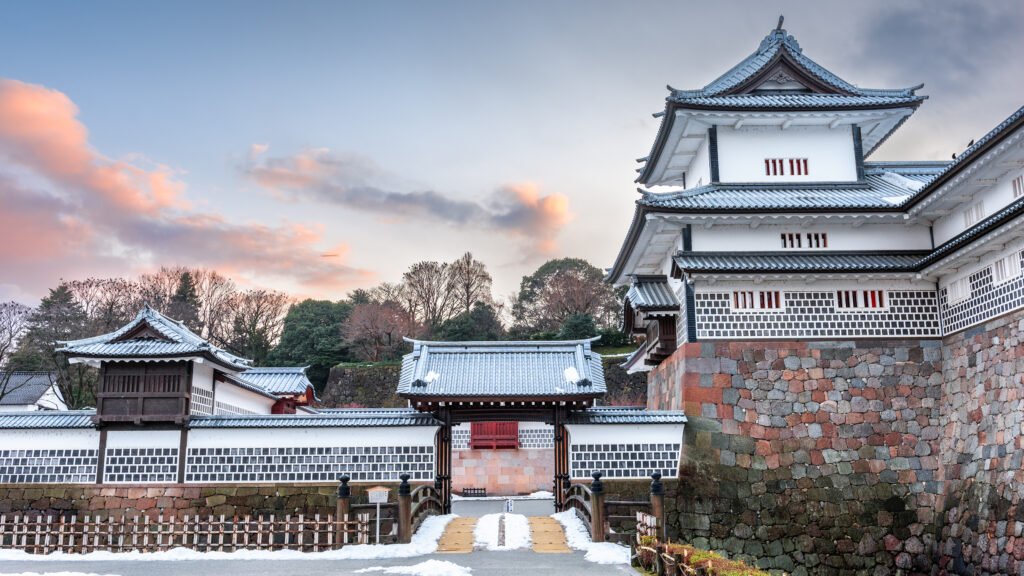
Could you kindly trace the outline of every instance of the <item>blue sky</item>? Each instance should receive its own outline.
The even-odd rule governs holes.
[[[1017,57],[1024,52],[1024,2],[991,2],[464,2],[7,2],[0,37],[0,75],[8,87],[9,123],[36,123],[29,148],[21,131],[0,129],[0,199],[6,199],[13,225],[0,229],[0,299],[34,300],[61,278],[129,274],[166,264],[220,267],[242,282],[337,299],[352,288],[397,280],[408,264],[425,259],[453,259],[469,249],[492,268],[499,297],[511,293],[521,276],[552,256],[581,256],[602,267],[612,262],[632,213],[636,159],[647,154],[658,124],[649,114],[662,108],[666,85],[699,88],[755,49],[781,13],[808,55],[856,85],[899,88],[924,82],[929,101],[874,157],[881,159],[945,159],[1024,104],[1024,80]],[[41,147],[47,137],[85,130],[85,141],[46,148],[46,154],[75,155],[80,144],[89,151],[73,173],[56,176]],[[37,251],[25,234],[28,224],[52,240]],[[111,170],[138,189],[104,188]],[[165,195],[148,183],[155,173],[171,183]],[[48,105],[44,113],[25,115],[24,101]]]

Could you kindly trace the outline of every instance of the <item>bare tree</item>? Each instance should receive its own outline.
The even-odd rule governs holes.
[[[85,280],[70,281],[66,283],[73,296],[87,316],[90,330],[96,333],[109,332],[123,325],[132,319],[141,305],[140,287],[137,282],[122,278],[111,278],[105,279],[89,278]]]
[[[492,278],[483,263],[474,259],[471,253],[467,252],[460,258],[449,265],[450,285],[454,291],[456,314],[469,313],[477,301],[486,304],[492,304]]]
[[[200,305],[198,311],[199,321],[203,328],[202,336],[211,341],[224,341],[230,338],[233,327],[231,320],[231,310],[237,294],[237,290],[234,281],[213,270],[205,269],[193,269],[192,273]]]
[[[454,316],[457,310],[457,301],[449,264],[430,261],[422,261],[414,264],[403,275],[403,284],[408,292],[414,308],[409,309],[415,320],[423,324],[428,331],[433,332],[440,324]]]
[[[8,368],[9,359],[28,326],[32,311],[30,307],[12,301],[0,303],[0,399],[20,388],[25,383],[12,378],[12,373]]]
[[[284,320],[290,301],[287,295],[280,292],[258,289],[236,294],[230,305],[233,312],[231,348],[241,355],[251,359],[259,366],[264,363],[272,348],[280,338]]]
[[[356,305],[342,327],[342,333],[345,340],[357,353],[360,358],[369,361],[379,361],[397,356],[404,347],[403,337],[412,334],[415,329],[415,323],[406,311],[396,304],[389,302],[384,304],[370,303]]]

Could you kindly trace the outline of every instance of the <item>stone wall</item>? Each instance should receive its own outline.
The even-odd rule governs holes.
[[[942,405],[942,420],[945,425],[941,454],[946,476],[944,525],[941,534],[941,566],[951,573],[980,575],[995,574],[1021,574],[1024,570],[1024,439],[1021,432],[1024,421],[1024,339],[1024,313],[1018,312],[948,337],[943,350],[944,395]]]
[[[942,491],[940,460],[942,373],[941,342],[937,340],[905,341],[688,343],[649,375],[649,408],[684,409],[688,416],[680,484],[687,488],[672,496],[667,516],[670,533],[697,545],[716,549],[764,567],[799,574],[895,573],[897,568],[928,574],[934,564]]]
[[[554,449],[539,449],[473,450],[467,449],[452,451],[452,488],[458,494],[465,488],[487,488],[487,495],[521,495],[543,490],[552,491],[554,475]]]
[[[203,485],[155,484],[115,486],[87,484],[83,485],[0,485],[0,513],[23,512],[38,512],[44,514],[72,513],[76,514],[129,515],[199,515],[296,514],[335,513],[337,484],[245,485]],[[377,484],[351,484],[353,505],[367,503],[366,488]],[[394,502],[397,492],[397,483],[385,484],[392,488],[391,498]]]
[[[404,407],[408,402],[398,397],[396,393],[401,367],[400,363],[368,363],[366,364],[344,364],[333,367],[330,371],[326,385],[320,396],[322,407]]]

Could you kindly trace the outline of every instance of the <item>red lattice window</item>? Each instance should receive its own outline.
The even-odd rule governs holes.
[[[802,176],[809,175],[809,164],[807,158],[765,158],[764,163],[766,176],[782,176],[787,175]]]
[[[734,311],[755,310],[779,310],[783,308],[783,300],[780,291],[756,291],[740,290],[732,292],[732,308]]]
[[[518,448],[518,422],[473,422],[471,426],[470,449],[487,449]]]
[[[880,309],[886,307],[886,298],[884,290],[840,290],[836,292],[836,307],[839,309]]]

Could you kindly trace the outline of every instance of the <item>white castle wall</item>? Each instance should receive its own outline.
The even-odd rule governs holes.
[[[575,479],[589,478],[596,470],[603,473],[605,478],[646,478],[656,471],[666,478],[677,477],[683,439],[684,424],[662,424],[620,425],[567,425],[570,442],[570,475]]]
[[[719,181],[740,183],[751,182],[801,182],[856,181],[857,175],[852,132],[848,125],[833,129],[825,127],[791,127],[785,130],[775,127],[744,127],[739,130],[721,126],[718,130]],[[808,158],[809,175],[765,176],[764,158]]]

